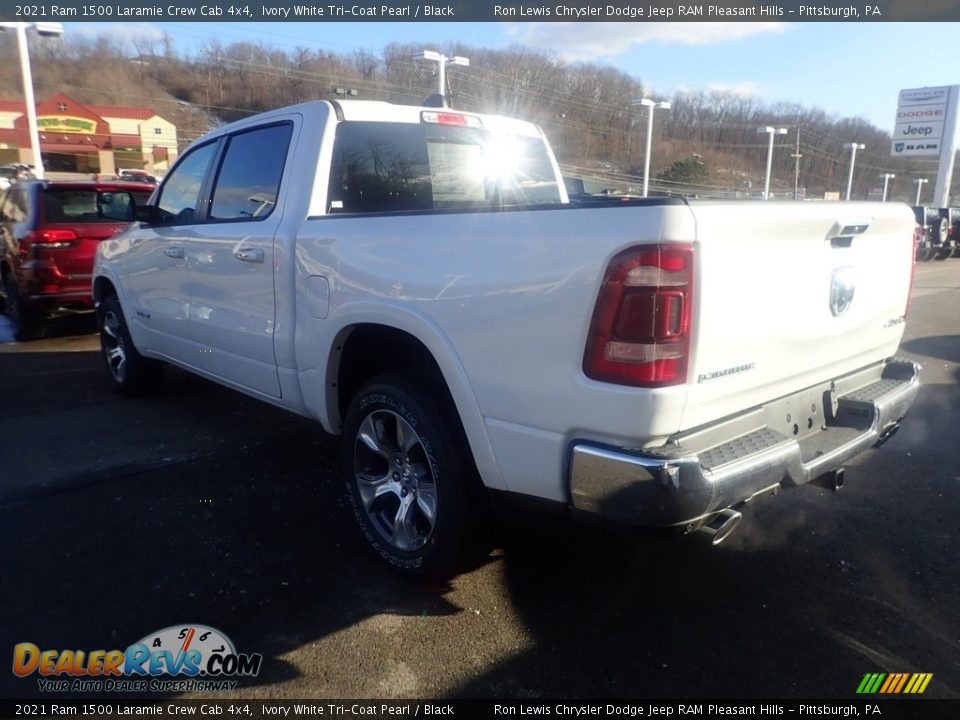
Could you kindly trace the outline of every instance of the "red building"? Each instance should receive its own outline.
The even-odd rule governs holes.
[[[83,105],[62,92],[37,103],[37,115],[42,157],[46,171],[112,175],[123,169],[144,169],[153,174],[163,174],[177,157],[177,127],[157,114],[151,109],[121,106]],[[33,163],[27,117],[23,100],[0,100],[0,164],[15,162]]]

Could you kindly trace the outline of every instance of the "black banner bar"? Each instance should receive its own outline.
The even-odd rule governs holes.
[[[133,700],[102,698],[78,699],[0,700],[0,718],[50,718],[73,717],[107,718],[122,717],[184,718],[191,717],[235,719],[239,718],[300,717],[353,719],[358,718],[490,718],[534,718],[543,717],[582,720],[589,718],[691,718],[709,720],[749,717],[790,719],[799,718],[875,718],[885,720],[929,720],[960,717],[960,700],[905,698],[891,699],[878,696],[859,696],[849,700],[697,700],[682,702],[674,700],[494,700],[335,700],[312,699],[280,701],[241,700]]]
[[[128,21],[196,22],[309,21],[332,22],[448,22],[452,21],[555,22],[587,21],[594,22],[720,22],[727,21],[750,22],[845,22],[960,21],[960,4],[953,2],[909,2],[905,0],[874,0],[870,2],[835,0],[791,0],[768,2],[764,0],[716,0],[704,3],[675,0],[652,0],[633,2],[621,0],[516,1],[512,0],[438,0],[429,2],[396,0],[299,1],[295,0],[121,0],[113,2],[98,2],[94,0],[42,0],[19,2],[3,0],[0,10],[0,22],[95,22]]]

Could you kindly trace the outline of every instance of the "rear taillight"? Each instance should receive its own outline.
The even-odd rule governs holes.
[[[583,364],[584,373],[592,379],[633,386],[656,387],[686,383],[690,346],[693,293],[693,246],[684,243],[633,247],[615,256],[607,268],[594,311]]]
[[[75,232],[71,230],[47,230],[31,231],[27,233],[26,240],[36,245],[40,245],[44,248],[57,248],[68,247],[76,243],[78,238]]]

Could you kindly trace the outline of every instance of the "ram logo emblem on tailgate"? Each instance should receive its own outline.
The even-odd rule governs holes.
[[[851,266],[842,266],[834,268],[832,276],[830,295],[830,308],[833,316],[839,316],[845,313],[852,303],[855,292],[854,271]]]

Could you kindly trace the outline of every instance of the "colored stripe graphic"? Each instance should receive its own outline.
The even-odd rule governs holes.
[[[858,694],[923,694],[933,677],[933,673],[866,673],[855,691]]]
[[[900,693],[908,678],[910,674],[906,673],[902,673],[899,681],[896,686],[892,691],[892,692],[896,693]]]

